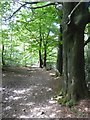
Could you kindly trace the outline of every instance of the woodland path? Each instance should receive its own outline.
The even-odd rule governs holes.
[[[71,117],[75,117],[75,114],[71,114],[73,113],[68,109],[66,107],[62,106],[56,102],[53,98],[56,94],[56,91],[58,91],[60,81],[51,75],[55,74],[54,73],[54,71],[50,70],[51,71],[47,71],[44,69],[36,68],[32,67],[34,68],[11,68],[3,71],[3,77],[2,84],[3,88],[2,105],[3,114],[2,117],[5,118],[56,118]]]

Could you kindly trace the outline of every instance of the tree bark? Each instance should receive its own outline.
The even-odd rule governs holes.
[[[50,32],[50,28],[47,34],[46,38],[45,40],[43,36],[43,38],[44,50],[44,65],[43,63],[44,67],[46,67],[47,55],[47,50],[48,38]]]
[[[67,99],[69,100],[74,99],[72,100],[77,101],[88,96],[88,92],[85,79],[84,62],[84,31],[86,23],[82,21],[83,15],[82,15],[85,11],[83,7],[84,7],[82,3],[74,14],[71,20],[69,25],[67,24],[68,22],[68,16],[73,8],[74,8],[77,3],[64,3],[63,21],[63,71],[64,77],[63,88],[63,92],[66,97],[67,95]]]
[[[41,28],[41,19],[40,21],[40,25],[39,28],[40,26],[39,30],[40,34],[39,32],[40,36],[39,47],[39,63],[40,63],[39,67],[42,68],[43,66],[42,53],[42,41]]]
[[[62,24],[60,27],[59,39],[58,44],[58,48],[57,61],[57,67],[56,65],[58,72],[59,70],[60,75],[62,75],[63,65],[63,58],[62,54],[63,52],[62,39]]]
[[[4,45],[2,43],[2,65],[4,66],[5,65],[4,56]]]
[[[45,68],[46,66],[47,54],[47,41],[44,45],[44,64],[43,64]]]

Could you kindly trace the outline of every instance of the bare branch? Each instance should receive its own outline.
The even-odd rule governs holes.
[[[19,11],[20,11],[20,9],[26,5],[26,3],[22,5],[14,12],[13,13],[10,17],[6,19],[6,21],[10,19]]]
[[[80,3],[79,1],[77,5],[76,5],[68,16],[68,20],[69,18],[68,26],[71,22],[71,17],[79,6],[83,1],[84,0],[80,0]]]
[[[20,11],[21,8],[26,6],[28,4],[36,4],[40,2],[26,2],[23,4],[14,12],[13,13],[10,17],[6,19],[6,21],[10,19],[19,11]],[[55,5],[55,3],[48,3],[48,4],[40,6],[34,7],[30,7],[30,9],[33,9],[31,10],[36,9],[37,9],[45,7],[52,5]]]
[[[30,9],[37,9],[46,7],[51,5],[55,5],[55,3],[51,3],[41,6],[34,7],[30,7]]]
[[[90,36],[87,40],[86,42],[85,40],[84,46],[86,46],[90,41]]]
[[[37,2],[25,2],[25,4],[34,4],[41,3],[39,1]]]
[[[50,32],[50,28],[47,34],[46,39],[48,39]]]

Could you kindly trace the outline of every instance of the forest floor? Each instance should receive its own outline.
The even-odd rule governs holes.
[[[35,68],[29,68],[31,67],[26,68],[22,67],[24,68],[10,68],[6,69],[3,71],[2,84],[3,88],[2,103],[2,117],[5,118],[64,118],[71,117],[69,118],[78,117],[90,117],[90,100],[83,100],[78,103],[78,105],[72,108],[69,108],[61,105],[56,101],[53,98],[57,93],[59,91],[60,79],[62,78],[56,78],[53,70],[46,71],[45,69]]]

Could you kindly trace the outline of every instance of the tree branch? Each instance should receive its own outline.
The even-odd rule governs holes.
[[[55,3],[51,3],[41,6],[34,7],[30,7],[30,9],[37,9],[46,7],[51,5],[55,5]]]
[[[90,41],[90,36],[87,40],[86,42],[85,40],[84,46],[86,46]]]
[[[6,21],[10,19],[19,11],[20,11],[20,9],[28,4],[36,4],[40,2],[26,2],[23,4],[14,12],[13,13],[10,17],[6,19]],[[37,9],[45,7],[52,5],[55,5],[55,3],[48,3],[48,4],[40,6],[34,7],[30,7],[30,9]]]
[[[10,17],[6,19],[6,21],[10,19],[19,11],[20,11],[20,9],[26,5],[26,3],[22,5],[14,12],[13,13]]]
[[[47,34],[46,39],[47,39],[50,33],[50,28]]]
[[[68,16],[69,21],[68,24],[68,26],[71,22],[71,17],[79,6],[83,1],[84,0],[80,0],[80,2],[78,2],[78,3],[73,9]]]

